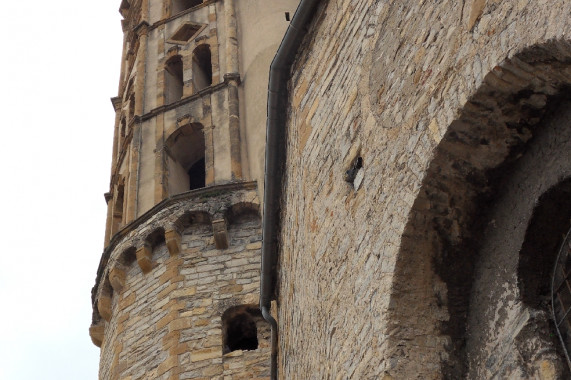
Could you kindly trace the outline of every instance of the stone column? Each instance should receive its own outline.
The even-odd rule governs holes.
[[[108,245],[111,238],[111,234],[113,221],[112,213],[113,207],[112,200],[112,196],[110,192],[104,194],[106,203],[107,203],[107,214],[106,225],[104,243],[104,248]]]
[[[238,86],[240,82],[239,68],[238,59],[239,59],[238,52],[237,25],[233,0],[225,0],[225,18],[227,38],[226,51],[227,74],[224,75],[224,79],[228,84],[228,100],[229,124],[231,163],[231,174],[233,180],[242,179],[241,150],[240,128],[239,111],[239,101]]]
[[[214,152],[214,139],[213,135],[214,125],[209,127],[204,127],[203,131],[204,135],[205,149],[205,185],[210,186],[214,184],[215,180]]]
[[[138,59],[136,71],[135,92],[135,115],[142,115],[144,111],[143,102],[144,102],[145,82],[145,65],[147,53],[147,37],[149,25],[144,21],[137,26],[136,34],[137,32],[139,39]],[[147,2],[143,2],[144,5]]]

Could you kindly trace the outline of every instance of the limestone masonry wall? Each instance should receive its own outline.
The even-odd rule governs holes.
[[[536,131],[552,128],[543,118],[552,114],[571,83],[571,1],[488,0],[391,2],[367,0],[332,0],[321,3],[292,70],[279,270],[278,320],[280,335],[280,378],[363,379],[506,378],[558,378],[564,369],[561,353],[555,354],[555,340],[544,341],[546,356],[530,358],[519,363],[508,355],[493,355],[499,337],[505,340],[502,349],[524,355],[523,332],[532,324],[545,326],[545,306],[505,308],[509,302],[521,296],[514,288],[498,298],[470,303],[471,293],[482,289],[482,282],[503,284],[496,270],[472,284],[484,231],[502,181],[511,175],[511,166],[535,141]],[[479,347],[465,347],[470,335],[467,314],[494,319],[492,340]],[[346,172],[359,156],[363,165],[352,183],[346,182]],[[564,160],[558,181],[568,175],[569,161]],[[518,262],[519,245],[509,252],[512,261]]]

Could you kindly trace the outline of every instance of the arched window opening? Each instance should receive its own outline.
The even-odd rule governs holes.
[[[168,182],[169,196],[190,190],[205,187],[205,144],[203,130],[203,126],[199,123],[192,123],[181,127],[172,134],[165,143],[167,149],[168,173]]]
[[[124,196],[124,186],[125,185],[121,184],[117,186],[117,192],[115,198],[113,209],[113,233],[117,232],[122,225],[123,221]]]
[[[222,317],[223,339],[223,353],[227,353],[238,350],[255,350],[259,348],[260,343],[257,336],[268,328],[264,325],[268,324],[263,320],[261,313],[257,307],[253,305],[242,305],[227,309]],[[263,339],[267,338],[265,332],[261,338]]]
[[[136,261],[136,251],[135,247],[129,247],[119,256],[118,261],[122,266],[127,267],[128,267]]]
[[[183,76],[183,64],[181,56],[177,55],[168,60],[165,66],[165,91],[166,103],[169,104],[177,101],[181,99],[183,95],[183,89],[184,85]]]
[[[153,250],[157,247],[161,245],[165,244],[165,232],[163,228],[157,228],[151,233],[146,237],[145,241]]]
[[[205,44],[199,46],[194,50],[192,60],[193,67],[192,68],[193,82],[194,90],[199,91],[211,85],[212,83],[212,68],[210,46]]]
[[[202,4],[202,0],[173,0],[172,3],[172,13],[173,15],[183,11],[199,5]]]

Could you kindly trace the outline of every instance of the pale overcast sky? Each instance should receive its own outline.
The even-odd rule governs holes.
[[[110,98],[117,95],[122,38],[118,9],[120,0],[85,1],[69,0],[2,1],[0,70],[2,74],[0,106],[2,181],[0,196],[2,203],[2,250],[0,266],[0,379],[83,380],[98,379],[99,349],[91,343],[88,331],[91,319],[90,291],[94,281],[103,243],[106,208],[103,195],[108,189],[109,183],[114,114]]]

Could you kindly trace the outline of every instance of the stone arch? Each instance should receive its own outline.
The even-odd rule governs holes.
[[[261,230],[261,219],[259,209],[259,204],[251,202],[239,202],[234,204],[225,211],[224,219],[228,225],[227,232],[227,237],[229,246],[237,247],[235,246],[245,245],[246,249],[258,250],[261,246],[262,235]],[[259,254],[255,252],[255,257]]]
[[[133,264],[136,260],[136,249],[134,246],[130,246],[126,248],[125,248],[118,257],[117,260],[118,264],[125,267],[128,267]]]
[[[165,141],[165,146],[167,150],[168,172],[168,184],[169,194],[172,195],[195,189],[205,187],[206,183],[206,150],[203,125],[199,123],[189,123],[180,127],[171,134]]]
[[[528,48],[497,66],[485,77],[482,84],[464,106],[457,120],[452,123],[436,149],[408,218],[396,262],[389,309],[388,325],[389,357],[409,359],[393,362],[392,374],[398,378],[414,372],[419,377],[464,378],[468,371],[466,348],[467,336],[466,332],[473,289],[473,280],[485,231],[491,222],[489,216],[498,194],[498,190],[510,175],[514,164],[526,152],[538,131],[542,128],[542,121],[559,103],[571,85],[571,44],[567,41],[552,41],[541,45]]]
[[[157,247],[160,245],[165,243],[165,232],[164,228],[160,227],[157,227],[150,233],[145,237],[145,243],[149,246],[152,251]]]
[[[225,215],[225,219],[228,221],[229,225],[236,223],[241,217],[248,216],[256,218],[260,218],[260,208],[259,204],[251,202],[240,202],[235,204],[234,204],[227,209]]]
[[[206,44],[199,44],[194,50],[192,54],[192,66],[193,86],[195,93],[211,85],[213,81],[212,56],[210,45]]]
[[[198,224],[211,225],[212,219],[210,214],[206,211],[186,211],[175,221],[173,225],[176,230],[182,233],[188,228],[193,225]]]

